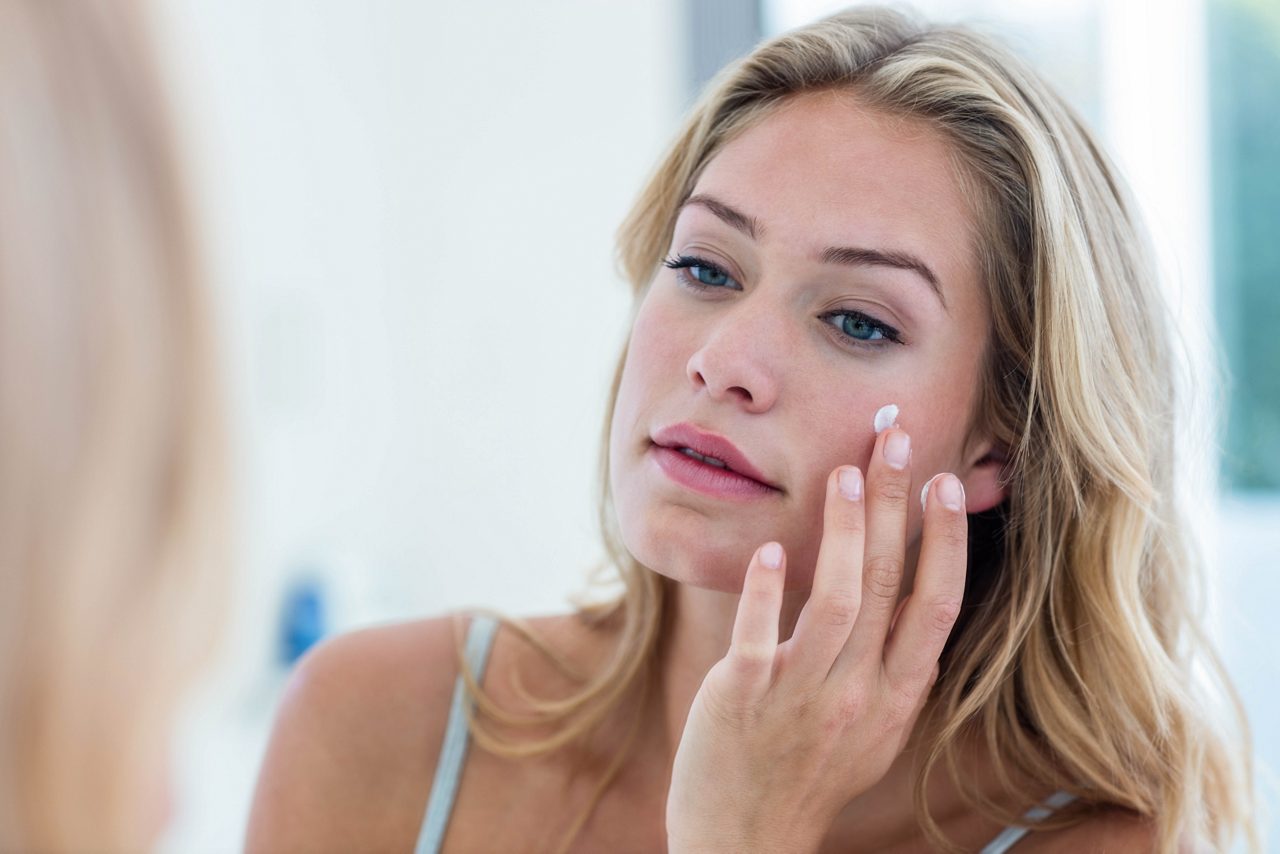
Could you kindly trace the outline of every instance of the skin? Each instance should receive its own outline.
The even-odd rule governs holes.
[[[694,189],[758,221],[753,239],[701,204],[685,206],[675,226],[670,254],[699,256],[729,274],[725,291],[690,291],[675,270],[661,269],[637,311],[609,439],[613,498],[625,546],[646,566],[677,582],[657,688],[646,701],[631,757],[576,839],[573,851],[927,851],[911,804],[910,755],[914,725],[964,584],[964,511],[946,507],[942,486],[954,474],[965,512],[979,512],[1002,501],[997,447],[968,429],[990,319],[972,248],[973,216],[960,191],[946,142],[932,128],[865,109],[848,93],[798,96],[727,144],[706,167]],[[247,841],[248,851],[409,850],[416,836],[445,726],[456,670],[451,626],[448,617],[358,632],[327,643],[305,658],[286,692],[259,781]],[[468,755],[444,850],[550,850],[564,827],[547,819],[584,806],[595,782],[571,777],[559,755],[514,763],[473,748]],[[683,420],[731,439],[778,490],[755,501],[729,501],[693,492],[667,478],[651,457],[652,433]],[[1018,843],[1018,851],[1151,850],[1151,826],[1111,810],[1068,829],[1035,833]],[[575,687],[504,629],[495,639],[483,686],[502,708],[527,709],[511,687],[512,671],[546,697]],[[586,672],[605,665],[612,642],[566,616],[529,619],[532,628]],[[930,811],[955,841],[977,850],[1001,829],[967,810],[943,773],[929,782]],[[934,271],[943,300],[913,271],[825,264],[812,257],[830,245],[910,252]],[[859,311],[899,330],[903,343],[842,344],[847,318],[824,318],[834,309]],[[626,737],[633,702],[584,750],[603,766]],[[978,789],[1000,798],[982,749],[961,744],[961,768]],[[846,468],[865,474],[861,499],[841,499],[836,478]],[[898,426],[876,437],[872,417],[885,402],[900,406]],[[883,448],[894,437],[911,441],[907,466],[889,466]],[[781,545],[785,560],[778,570],[762,566],[758,551],[767,541]],[[938,472],[931,488],[927,520],[921,517],[920,487]]]
[[[900,406],[899,425],[911,444],[911,465],[890,482],[870,482],[879,499],[868,508],[871,529],[895,527],[898,535],[878,535],[867,584],[894,598],[912,588],[922,532],[919,488],[936,473],[953,472],[962,483],[968,512],[980,512],[1004,499],[990,440],[967,434],[990,319],[972,248],[973,216],[960,191],[946,142],[931,128],[864,109],[847,93],[824,93],[795,99],[732,141],[706,166],[691,195],[712,197],[759,222],[754,240],[700,204],[685,205],[677,220],[670,254],[696,256],[720,267],[735,281],[721,291],[694,292],[680,281],[690,270],[662,270],[651,285],[635,320],[611,433],[613,496],[625,544],[642,564],[677,581],[672,654],[664,673],[662,696],[668,755],[673,754],[701,680],[728,649],[747,566],[764,540],[780,542],[788,558],[779,615],[781,639],[789,639],[813,587],[831,473],[845,465],[867,473],[875,441],[873,415],[886,402]],[[662,427],[684,420],[729,438],[780,491],[752,502],[733,502],[697,494],[670,480],[652,459],[651,436]],[[942,298],[914,271],[885,267],[823,264],[814,257],[831,245],[909,252],[929,266],[939,282]],[[846,342],[847,318],[822,316],[836,309],[859,311],[899,330],[901,341]],[[963,556],[945,570],[963,584]],[[861,555],[849,554],[843,570],[847,582]]]

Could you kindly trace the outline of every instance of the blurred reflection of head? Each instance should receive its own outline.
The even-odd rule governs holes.
[[[10,1],[0,4],[0,850],[136,850],[152,843],[165,818],[168,733],[181,690],[208,651],[222,612],[224,447],[207,308],[169,120],[141,7],[138,3]]]

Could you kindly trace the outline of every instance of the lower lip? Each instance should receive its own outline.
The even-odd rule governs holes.
[[[651,450],[659,467],[674,481],[693,490],[709,496],[733,499],[757,498],[777,494],[778,490],[745,476],[700,461],[672,448],[653,445]]]

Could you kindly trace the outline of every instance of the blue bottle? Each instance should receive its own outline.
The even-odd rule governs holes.
[[[290,667],[312,646],[327,634],[327,619],[324,587],[318,579],[309,577],[296,580],[286,589],[281,612],[280,652],[282,663]]]

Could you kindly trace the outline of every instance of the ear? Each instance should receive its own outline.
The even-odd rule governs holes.
[[[966,512],[970,514],[979,513],[997,506],[1008,497],[1008,489],[1001,477],[1008,463],[1008,451],[990,440],[979,445],[968,459],[973,461],[968,463],[963,472],[959,472],[964,488],[966,501]]]

